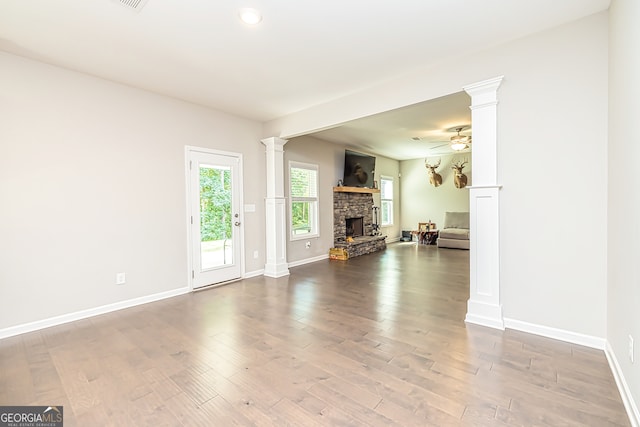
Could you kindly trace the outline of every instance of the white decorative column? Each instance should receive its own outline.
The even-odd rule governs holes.
[[[284,159],[283,146],[289,141],[275,137],[270,137],[261,141],[266,147],[266,173],[267,193],[265,201],[266,215],[266,261],[264,275],[275,278],[290,275],[286,258],[286,239],[287,235],[286,218],[286,200],[284,196]]]
[[[469,187],[470,201],[470,295],[467,309],[466,322],[482,325],[504,330],[504,324],[500,294],[500,267],[499,202],[500,186],[497,181],[497,91],[504,76],[495,78],[467,86],[463,88],[472,98],[471,104],[473,136],[472,162],[473,168],[473,185]]]

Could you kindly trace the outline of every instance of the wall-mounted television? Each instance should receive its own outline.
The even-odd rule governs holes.
[[[374,184],[375,162],[376,158],[373,156],[364,154],[349,150],[345,150],[345,157],[344,170],[343,185],[347,186],[373,188]]]

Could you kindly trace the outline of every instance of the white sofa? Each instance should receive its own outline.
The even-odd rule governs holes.
[[[444,248],[469,249],[469,212],[445,212],[444,225],[440,230],[436,245],[440,248]]]

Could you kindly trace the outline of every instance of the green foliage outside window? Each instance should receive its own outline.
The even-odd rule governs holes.
[[[315,201],[299,200],[306,198],[317,198],[317,187],[316,183],[317,177],[317,171],[312,169],[291,167],[290,172],[290,190],[292,199],[291,211],[293,234],[306,234],[312,232],[312,205]]]
[[[384,201],[381,204],[381,223],[384,225],[390,224],[391,222],[390,206],[390,202]]]
[[[310,214],[309,210],[310,208],[308,202],[292,202],[292,223],[294,234],[303,234],[311,232]]]
[[[393,221],[393,180],[385,177],[381,177],[381,225],[392,225]]]
[[[209,241],[229,239],[232,237],[231,186],[231,170],[200,167],[200,194],[201,241]]]

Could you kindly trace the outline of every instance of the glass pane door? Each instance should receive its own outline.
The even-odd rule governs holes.
[[[201,269],[205,270],[234,263],[233,237],[232,192],[231,169],[227,167],[204,164],[200,164],[200,221]]]

